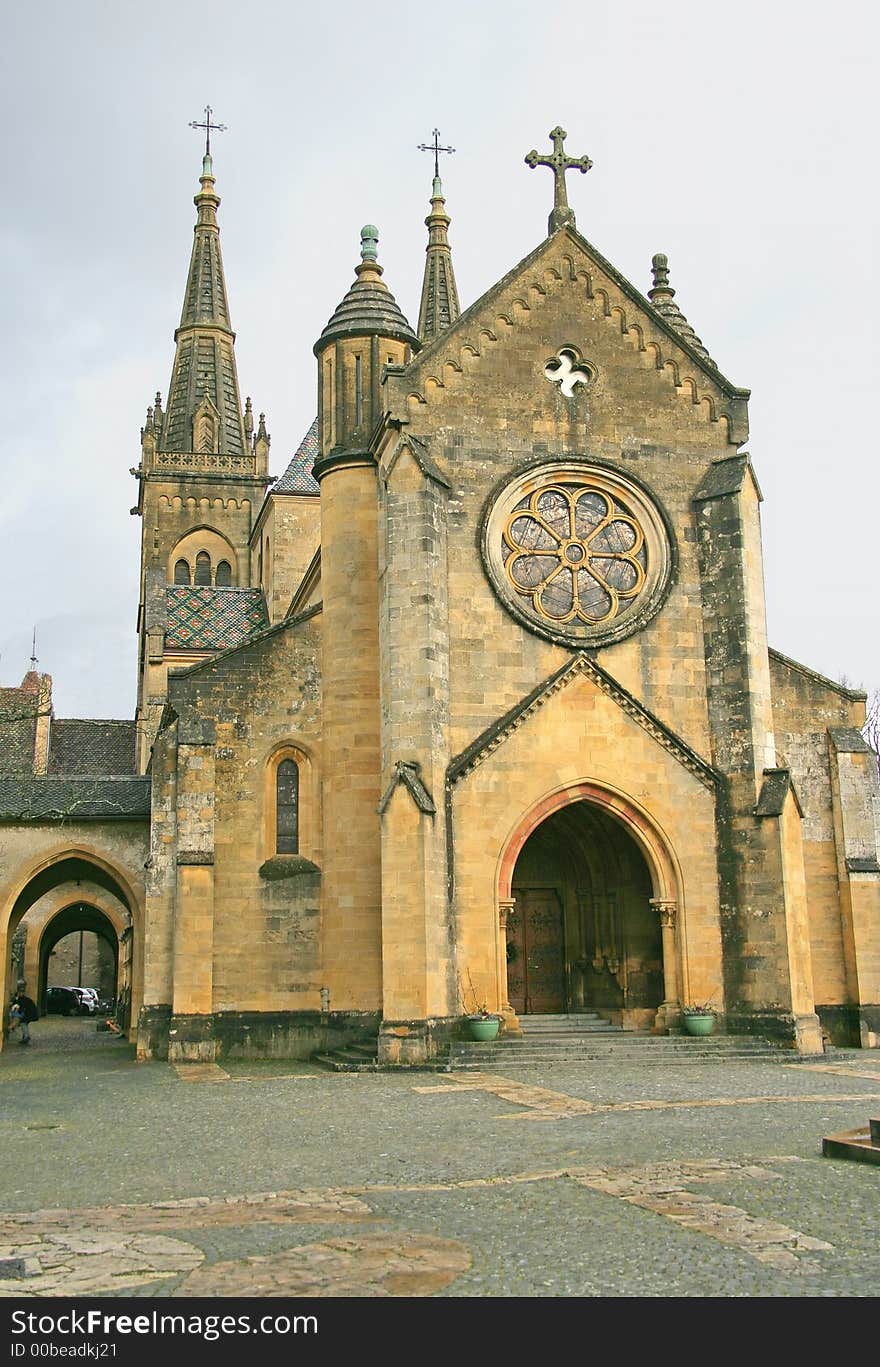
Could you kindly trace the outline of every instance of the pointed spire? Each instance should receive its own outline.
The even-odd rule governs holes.
[[[445,209],[441,178],[435,171],[432,188],[431,211],[425,220],[429,233],[418,326],[418,335],[422,341],[429,342],[452,324],[461,314],[447,231],[451,220]]]
[[[714,365],[711,357],[692,327],[674,300],[675,291],[669,283],[668,257],[662,253],[656,253],[652,259],[653,288],[648,291],[648,297],[655,309],[690,346],[705,360]]]
[[[156,420],[159,450],[178,453],[200,451],[228,455],[244,455],[246,444],[234,349],[235,334],[232,330],[220,246],[217,210],[221,200],[215,191],[212,158],[208,150],[202,160],[201,189],[193,198],[197,211],[192,252],[180,323],[175,333],[176,351],[165,413]],[[219,431],[202,432],[206,399],[210,410],[210,422],[218,424]]]

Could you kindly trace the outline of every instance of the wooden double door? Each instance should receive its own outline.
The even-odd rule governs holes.
[[[517,1014],[557,1014],[567,1011],[563,911],[559,896],[554,888],[514,889],[515,910],[507,925],[508,1000]]]

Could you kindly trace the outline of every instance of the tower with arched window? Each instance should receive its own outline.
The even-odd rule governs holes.
[[[167,670],[196,662],[269,623],[261,584],[252,574],[251,534],[271,478],[268,472],[269,439],[262,414],[255,429],[250,399],[241,402],[229,303],[221,253],[212,157],[206,153],[196,199],[197,218],[180,322],[175,332],[175,356],[164,408],[158,392],[141,433],[137,512],[142,519],[139,632],[139,684],[137,708],[140,765],[145,767],[167,694]]]

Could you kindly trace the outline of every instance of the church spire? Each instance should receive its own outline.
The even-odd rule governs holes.
[[[209,133],[224,126],[211,123],[209,106],[205,124],[192,124],[207,129],[206,150],[203,157],[199,191],[193,199],[198,213],[180,323],[175,333],[176,350],[166,408],[157,440],[157,450],[172,452],[193,452],[242,455],[247,451],[234,350],[235,334],[232,330],[220,246],[217,210],[221,200],[216,193]]]
[[[443,152],[452,153],[456,149],[439,145],[439,130],[434,128],[432,144],[419,144],[419,149],[434,152],[434,173],[430,213],[425,220],[429,235],[418,325],[418,336],[424,342],[430,342],[457,319],[461,313],[447,232],[451,220],[446,212],[439,169],[439,154]]]

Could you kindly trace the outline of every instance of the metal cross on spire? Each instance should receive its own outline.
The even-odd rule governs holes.
[[[434,173],[435,178],[439,178],[439,154],[444,152],[447,153],[453,153],[456,149],[450,146],[441,146],[439,142],[439,130],[435,128],[433,131],[433,142],[430,144],[418,144],[418,150],[422,150],[433,151],[434,155],[435,168]]]
[[[188,126],[195,129],[205,129],[206,133],[206,144],[205,155],[210,157],[210,133],[213,131],[226,131],[227,126],[222,124],[215,124],[211,122],[212,109],[210,105],[206,105],[205,110],[205,121],[201,123],[192,120]]]
[[[566,224],[575,225],[575,216],[568,203],[565,182],[565,172],[575,168],[585,174],[593,164],[589,157],[571,158],[565,155],[562,144],[568,135],[559,125],[550,132],[549,136],[553,143],[553,154],[547,157],[539,156],[536,150],[530,151],[523,160],[532,169],[539,165],[550,167],[553,171],[555,180],[554,195],[554,208],[548,220],[548,231],[551,235],[556,229]]]

